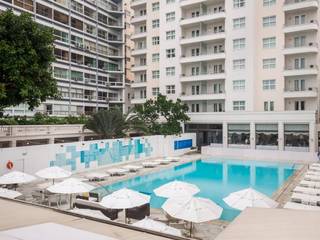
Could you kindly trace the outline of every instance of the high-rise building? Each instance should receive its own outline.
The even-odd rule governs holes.
[[[319,103],[319,47],[319,4],[318,0],[190,0],[133,0],[131,6],[135,13],[131,22],[134,26],[133,40],[135,45],[132,54],[134,58],[134,81],[132,88],[134,93],[133,104],[140,104],[149,98],[156,97],[159,92],[173,99],[180,98],[189,106],[189,115],[191,120],[185,127],[186,131],[198,133],[198,144],[203,145],[211,144],[218,147],[228,147],[301,151],[316,151],[318,141],[317,126]]]
[[[23,104],[19,106],[6,109],[6,114],[17,115],[31,115],[35,112],[41,112],[53,115],[61,116],[85,114],[89,114],[100,109],[115,107],[123,108],[124,100],[124,89],[125,85],[124,72],[124,44],[123,33],[124,25],[122,0],[57,0],[53,1],[43,0],[0,0],[0,10],[12,9],[16,13],[26,12],[32,14],[35,21],[45,26],[53,28],[56,39],[54,43],[54,54],[56,59],[52,66],[53,77],[58,80],[58,87],[61,94],[61,100],[50,99],[43,103],[34,112],[28,111],[28,107]]]

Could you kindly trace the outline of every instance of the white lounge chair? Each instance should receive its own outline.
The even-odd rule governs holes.
[[[85,175],[89,180],[90,181],[102,181],[106,179],[106,178],[110,176],[110,174],[101,172],[90,172],[92,173],[88,173]]]
[[[302,193],[312,195],[320,196],[320,189],[306,187],[298,186],[294,188],[293,192],[300,193]]]
[[[131,172],[136,172],[144,167],[137,165],[127,165],[122,168],[129,170]]]
[[[107,172],[112,176],[120,176],[124,175],[130,171],[128,169],[118,168],[110,168],[112,169],[108,169]]]
[[[285,209],[289,209],[302,210],[310,210],[314,211],[315,210],[320,211],[320,207],[316,206],[307,205],[300,203],[291,202],[287,202],[284,206]]]
[[[291,201],[294,202],[302,203],[304,204],[317,206],[320,201],[320,196],[308,195],[309,194],[297,193],[293,193],[291,197]]]
[[[320,190],[320,182],[312,181],[303,180],[298,184],[301,186],[311,188],[319,188]]]
[[[71,210],[68,211],[70,212],[86,216],[93,217],[99,219],[106,220],[110,220],[110,218],[109,218],[103,214],[102,213],[102,212],[98,210],[82,209],[75,208]]]
[[[320,168],[320,163],[315,163],[311,164],[312,167],[316,167]]]
[[[169,159],[158,159],[154,160],[154,161],[159,163],[163,165],[166,165],[171,163],[173,161]]]
[[[304,177],[305,180],[316,181],[320,182],[320,175],[318,175],[306,174]]]
[[[173,162],[177,162],[182,158],[178,157],[175,157],[171,156],[173,157],[166,157],[165,159],[171,160]]]
[[[142,162],[142,166],[146,168],[153,168],[159,165],[160,165],[160,163],[151,161],[147,161],[149,162]]]
[[[308,170],[305,175],[311,175],[320,176],[320,172],[316,171],[314,171]]]

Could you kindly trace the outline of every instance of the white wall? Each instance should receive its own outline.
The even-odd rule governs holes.
[[[125,161],[134,161],[153,158],[169,156],[174,156],[183,154],[189,150],[189,148],[178,150],[174,150],[174,141],[181,140],[192,139],[192,145],[196,147],[196,135],[192,133],[188,133],[180,136],[160,136],[162,135],[134,138],[114,139],[78,142],[63,144],[54,144],[0,149],[0,174],[8,172],[6,165],[9,160],[13,162],[14,166],[13,170],[23,171],[31,174],[43,168],[49,167],[51,162],[51,164],[60,166],[72,171],[78,172],[109,165],[121,163]],[[136,142],[140,140],[142,149],[141,154],[136,154],[138,148]],[[81,162],[81,159],[89,162],[87,166],[85,162]],[[81,154],[86,156],[81,156]]]

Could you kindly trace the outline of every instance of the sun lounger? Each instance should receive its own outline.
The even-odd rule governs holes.
[[[127,165],[122,168],[129,170],[131,172],[136,172],[144,167],[137,165]]]
[[[311,171],[313,171],[320,172],[320,167],[310,166],[308,170]]]
[[[316,171],[312,171],[310,170],[306,172],[306,175],[311,175],[320,176],[320,172]]]
[[[300,203],[291,202],[287,202],[284,206],[285,209],[289,209],[302,210],[310,210],[314,211],[315,210],[320,211],[320,207],[316,206],[307,205]]]
[[[118,168],[110,168],[112,169],[108,169],[107,172],[112,176],[119,176],[124,175],[130,171],[128,169]]]
[[[304,204],[317,206],[320,201],[320,196],[308,195],[309,194],[297,193],[293,193],[291,197],[291,201],[294,202],[302,203]]]
[[[312,181],[302,180],[299,184],[300,186],[312,188],[320,188],[320,182]]]
[[[101,172],[92,172],[90,173],[89,173],[85,175],[89,180],[90,181],[102,181],[106,179],[106,178],[110,176],[109,174]]]
[[[148,168],[152,168],[157,166],[161,164],[157,162],[147,161],[149,162],[143,162],[142,165],[143,167]]]
[[[298,186],[294,188],[293,192],[300,193],[308,194],[311,195],[315,195],[320,196],[320,189],[306,187]]]
[[[318,175],[306,174],[304,177],[305,180],[317,181],[320,182],[320,175]]]
[[[68,211],[70,212],[82,215],[96,218],[104,220],[109,220],[111,219],[106,216],[99,210],[83,209],[75,208],[71,210]]]
[[[150,204],[148,203],[141,206],[129,209],[126,209],[125,212],[126,218],[132,219],[141,220],[148,216],[150,216]]]
[[[154,160],[154,161],[159,163],[163,165],[164,165],[168,164],[172,162],[172,160],[168,159],[158,159]]]
[[[165,159],[171,160],[173,162],[177,162],[182,158],[178,157],[166,157]]]
[[[320,163],[315,163],[311,164],[312,167],[316,167],[320,168]]]

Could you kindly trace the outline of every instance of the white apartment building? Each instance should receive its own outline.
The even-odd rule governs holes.
[[[61,99],[57,100],[49,99],[32,112],[28,110],[28,106],[23,104],[19,106],[6,109],[6,114],[15,115],[31,115],[35,112],[42,112],[52,115],[61,116],[85,114],[89,114],[97,110],[117,106],[122,108],[124,103],[124,89],[125,85],[124,74],[124,46],[123,33],[124,25],[122,0],[56,0],[52,1],[44,0],[0,0],[0,10],[12,9],[16,13],[26,12],[32,14],[35,21],[43,25],[53,28],[56,39],[54,43],[54,52],[56,60],[52,66],[53,77],[57,79],[59,90],[61,94]]]
[[[318,139],[317,126],[319,103],[319,55],[319,0],[146,0],[132,0],[131,6],[135,12],[132,22],[136,30],[132,36],[135,44],[133,53],[134,63],[132,69],[134,76],[132,104],[140,104],[150,98],[156,97],[159,92],[173,99],[181,98],[189,107],[191,121],[185,127],[186,132],[197,132],[198,144],[227,148],[272,149],[298,151],[317,151]]]

